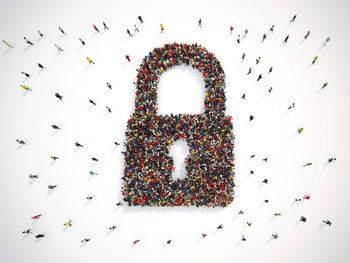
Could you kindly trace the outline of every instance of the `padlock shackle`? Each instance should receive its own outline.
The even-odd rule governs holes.
[[[165,44],[164,47],[156,48],[144,58],[138,70],[137,81],[137,90],[135,98],[135,114],[139,116],[157,115],[157,88],[161,74],[174,66],[181,65],[187,65],[197,69],[201,72],[204,78],[206,94],[204,102],[205,110],[204,114],[210,118],[225,114],[226,109],[225,102],[225,75],[220,63],[213,54],[209,52],[203,47],[197,44],[182,44],[174,43],[172,44]]]

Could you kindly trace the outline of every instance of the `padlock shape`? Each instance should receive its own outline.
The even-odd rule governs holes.
[[[122,193],[124,201],[130,206],[190,206],[225,207],[233,201],[234,193],[234,140],[232,118],[225,115],[225,75],[219,61],[203,47],[197,44],[193,45],[173,43],[160,48],[156,48],[145,57],[138,71],[137,80],[137,89],[135,99],[135,111],[127,122],[124,158],[124,168]],[[200,71],[204,78],[206,95],[204,101],[204,113],[200,114],[157,115],[157,86],[161,74],[172,67],[184,64]],[[185,161],[186,175],[184,179],[173,180],[172,175],[174,168],[173,159],[169,155],[169,150],[172,143],[180,139],[185,140],[189,147],[189,154]]]

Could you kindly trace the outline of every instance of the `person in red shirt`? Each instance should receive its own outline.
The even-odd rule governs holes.
[[[230,32],[231,36],[234,28],[232,27],[234,26],[230,26]]]
[[[99,33],[100,33],[99,29],[95,26],[97,25],[93,25],[93,28]]]
[[[131,62],[129,55],[127,55],[125,56],[128,61]]]
[[[33,219],[39,219],[41,216],[41,214],[31,217]]]

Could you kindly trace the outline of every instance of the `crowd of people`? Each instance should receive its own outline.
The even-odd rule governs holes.
[[[126,204],[141,206],[186,206],[190,205],[214,207],[218,206],[225,207],[233,201],[234,173],[234,156],[233,152],[234,142],[231,119],[225,115],[225,75],[220,63],[215,56],[200,45],[196,44],[192,45],[173,43],[160,48],[156,48],[144,58],[138,71],[135,111],[128,122],[126,133],[125,169],[123,178],[124,184],[122,191]],[[204,102],[205,110],[203,114],[194,115],[188,114],[169,115],[163,116],[157,114],[157,86],[161,74],[169,68],[182,64],[191,66],[201,72],[205,81],[206,96]],[[172,143],[180,139],[185,140],[190,148],[190,155],[185,159],[187,176],[183,179],[173,180],[172,175],[173,169],[173,159],[169,155],[169,148]]]

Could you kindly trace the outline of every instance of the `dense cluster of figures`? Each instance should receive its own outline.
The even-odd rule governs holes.
[[[131,206],[192,206],[225,207],[233,201],[234,174],[234,156],[233,152],[234,142],[231,119],[225,115],[225,75],[219,61],[201,45],[195,44],[190,45],[173,43],[160,48],[156,48],[144,58],[138,71],[135,111],[127,123],[125,149],[123,153],[125,157],[122,192],[125,203]],[[205,113],[197,115],[185,114],[161,116],[157,114],[157,86],[161,73],[172,67],[181,64],[193,67],[201,72],[205,81],[206,95],[204,103]],[[174,168],[173,158],[169,156],[169,146],[177,140],[185,140],[190,149],[189,157],[185,159],[187,178],[173,180],[172,175]],[[311,199],[308,194],[301,198],[295,198],[295,203]],[[135,24],[133,35],[128,28],[126,32],[131,37],[140,31]],[[39,233],[34,235],[37,239],[45,237],[47,233]],[[36,181],[40,176],[36,174],[30,174],[29,178]],[[63,227],[72,227],[72,220],[63,223]],[[27,141],[17,138],[17,144],[25,145]],[[43,215],[39,214],[31,217],[32,220],[39,220]],[[25,43],[30,46],[35,45],[24,36]],[[30,228],[21,232],[25,234],[34,234]],[[64,96],[55,92],[56,99],[62,100]],[[321,221],[330,227],[332,222],[327,219]],[[96,64],[91,58],[85,57],[89,64]],[[10,48],[15,47],[3,39],[4,44]],[[22,83],[21,88],[27,91],[32,90]],[[305,216],[301,216],[299,221],[305,223],[307,220]],[[328,36],[322,45],[325,46],[331,40]],[[113,231],[118,227],[112,224],[108,230]],[[97,26],[93,24],[93,28],[97,33],[101,33]],[[59,126],[52,124],[53,130],[61,130]],[[273,33],[276,26],[272,25],[268,33]],[[54,43],[59,53],[64,49]],[[77,148],[85,147],[80,143],[74,142]],[[58,185],[48,185],[48,189],[53,190]],[[49,156],[53,161],[58,160],[59,156]],[[86,244],[91,238],[85,238],[80,241]],[[202,29],[202,19],[198,19],[198,26]],[[337,159],[333,157],[327,160],[329,164]],[[40,63],[36,63],[41,70],[46,68]],[[59,27],[60,33],[67,35],[63,28]],[[276,240],[279,236],[276,232],[271,237]],[[261,42],[265,41],[268,35],[264,33]],[[310,36],[310,31],[306,31],[305,40]],[[300,134],[305,129],[301,127],[296,131]],[[79,37],[80,42],[83,46],[87,43]],[[24,72],[20,72],[28,78],[31,74]],[[108,26],[103,22],[104,30],[109,30]],[[289,36],[288,34],[282,43],[287,43]],[[95,196],[87,196],[86,200],[92,200]],[[112,90],[112,85],[107,81],[107,87]],[[325,82],[321,89],[326,88],[329,82]],[[97,175],[95,171],[90,171],[90,176]],[[216,229],[220,230],[224,228],[221,223]],[[92,161],[98,162],[97,157],[91,157]],[[240,35],[238,35],[237,44],[241,43]],[[164,30],[164,26],[160,24],[161,34]],[[230,25],[230,35],[235,29]],[[250,114],[249,121],[253,121],[254,116]],[[312,166],[311,161],[302,166]],[[252,222],[246,222],[247,226],[252,227]],[[130,55],[124,56],[130,63]],[[312,64],[317,61],[318,55],[313,59]],[[95,102],[90,99],[89,103],[96,106]],[[140,24],[145,23],[139,15]],[[245,59],[247,54],[243,53],[241,59]],[[260,62],[261,57],[257,57],[256,64]],[[207,233],[201,233],[203,238],[207,237]],[[263,183],[268,184],[268,179],[263,179]],[[282,216],[277,211],[273,216]],[[249,31],[245,29],[243,39]],[[294,102],[288,109],[296,107]],[[111,108],[106,106],[107,111],[111,113]],[[135,246],[140,240],[132,241]],[[295,22],[296,15],[289,22]],[[246,237],[242,235],[241,240],[246,241]],[[247,76],[253,71],[250,67]],[[263,77],[260,73],[257,82]],[[170,244],[173,240],[169,239],[166,243]],[[45,36],[38,30],[40,37]],[[118,202],[116,206],[121,206],[122,202]],[[241,209],[238,214],[245,214]],[[274,69],[270,67],[268,74]],[[245,93],[241,99],[246,99]],[[263,158],[264,163],[269,159]],[[254,175],[254,170],[249,172]],[[264,200],[265,204],[270,201]],[[118,142],[113,143],[118,146]],[[255,157],[254,153],[251,158]]]
[[[226,206],[232,202],[233,198],[234,176],[233,136],[231,118],[225,116],[225,75],[220,63],[214,55],[201,46],[196,44],[192,45],[173,43],[160,48],[156,48],[143,59],[137,77],[137,88],[135,106],[135,112],[131,117],[127,125],[126,138],[125,167],[123,179],[124,183],[123,189],[124,201],[130,205],[153,206],[186,206],[190,205],[214,207],[219,206]],[[170,115],[162,116],[157,114],[157,86],[161,74],[169,68],[183,64],[198,69],[205,79],[206,96],[204,104],[205,108],[204,114],[194,115],[188,114]],[[185,159],[187,175],[185,179],[172,180],[173,160],[169,155],[170,144],[179,139],[185,139],[190,149],[190,155]]]

